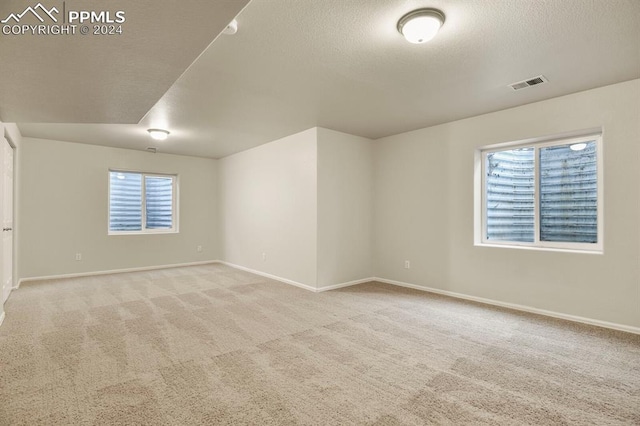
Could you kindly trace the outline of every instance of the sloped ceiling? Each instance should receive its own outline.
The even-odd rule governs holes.
[[[155,97],[137,92],[133,84],[121,93],[122,102],[86,104],[76,115],[57,113],[51,93],[31,93],[33,105],[44,99],[44,106],[31,113],[28,109],[3,117],[5,100],[0,97],[2,119],[19,121],[24,136],[142,149],[152,145],[164,152],[219,158],[317,125],[373,139],[640,77],[640,0],[487,0],[479,1],[457,0],[254,0],[238,15],[239,34],[218,37],[169,89],[164,79],[158,85],[167,92],[151,107]],[[434,41],[420,45],[408,44],[396,30],[397,20],[407,12],[420,7],[437,7],[446,14],[446,22]],[[126,114],[127,118],[140,116],[145,104],[148,108],[147,115],[134,125],[120,117],[103,124],[83,124],[90,115],[107,108],[127,108],[129,96],[138,100],[137,109]],[[508,84],[542,74],[550,82],[515,92]],[[151,127],[168,128],[172,133],[167,142],[151,142],[145,130]],[[79,62],[96,45],[88,43],[65,60]],[[102,78],[84,79],[83,93],[100,90]],[[196,47],[186,41],[174,42],[170,56]],[[152,61],[132,58],[134,69],[142,73]],[[50,64],[30,72],[32,79],[47,74]],[[37,124],[44,116],[56,118],[60,114],[59,124]],[[150,71],[144,84],[155,87],[157,77]],[[120,77],[114,73],[112,86],[120,83]],[[31,80],[19,77],[18,86]],[[65,43],[58,41],[59,48],[64,49]]]
[[[2,0],[0,4],[0,19],[4,20],[12,14],[20,14],[31,6],[45,19],[42,23],[29,10],[20,21],[9,19],[8,25],[55,25],[52,19],[44,15],[43,8],[57,10],[51,14],[60,26],[68,17],[69,11],[106,11],[114,21],[116,11],[124,11],[125,22],[121,24],[122,32],[109,35],[93,35],[95,25],[88,23],[89,34],[80,35],[80,24],[76,21],[76,34],[54,35],[24,35],[0,34],[0,114],[3,121],[57,123],[138,123],[142,118],[189,66],[241,10],[250,0],[183,0],[179,1],[131,0],[90,1],[84,0]]]

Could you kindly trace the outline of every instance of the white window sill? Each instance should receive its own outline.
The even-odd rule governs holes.
[[[116,236],[139,235],[161,235],[172,234],[176,234],[180,233],[176,230],[171,230],[167,231],[159,231],[153,232],[145,231],[147,232],[134,231],[112,232],[108,232],[108,236]]]
[[[474,243],[474,246],[479,247],[513,249],[540,251],[562,252],[567,253],[601,255],[605,253],[601,248],[593,249],[562,248],[562,247],[535,246],[525,245],[509,244],[489,243]]]

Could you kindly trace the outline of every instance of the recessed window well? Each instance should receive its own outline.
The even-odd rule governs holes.
[[[173,233],[178,233],[178,175],[171,175],[114,170],[109,170],[109,222],[108,235],[128,234]]]
[[[502,144],[483,148],[477,154],[476,166],[480,173],[476,175],[476,200],[480,199],[480,204],[476,203],[476,245],[515,246],[539,249],[582,251],[603,253],[603,225],[602,216],[604,200],[602,190],[602,138],[601,133],[578,137],[560,137],[544,141],[506,146]]]

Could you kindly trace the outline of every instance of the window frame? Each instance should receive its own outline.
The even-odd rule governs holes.
[[[476,218],[475,223],[476,231],[475,246],[504,247],[553,251],[563,251],[585,253],[603,254],[604,248],[604,194],[602,132],[596,132],[575,136],[558,136],[542,140],[530,140],[498,144],[482,147],[476,151],[476,171],[480,176],[476,175],[476,196],[480,198],[480,203],[476,203]],[[584,243],[549,241],[540,241],[540,149],[548,147],[577,144],[583,142],[595,142],[596,146],[597,208],[597,243]],[[487,240],[487,221],[486,170],[487,154],[519,148],[534,148],[534,242]]]
[[[109,168],[107,173],[108,185],[107,222],[107,227],[108,235],[143,235],[166,234],[174,234],[179,233],[179,175],[175,174],[152,172],[144,172],[136,170],[126,169],[119,169]],[[111,220],[111,213],[110,209],[111,201],[111,173],[124,173],[137,174],[141,175],[141,231],[113,231],[110,226]],[[146,224],[146,177],[172,178],[172,228],[166,229],[149,229],[145,228]]]

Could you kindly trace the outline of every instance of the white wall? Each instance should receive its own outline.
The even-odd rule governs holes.
[[[640,80],[622,83],[382,139],[375,142],[375,231],[374,270],[379,277],[604,321],[639,327],[640,320]],[[485,145],[545,136],[598,127],[604,128],[604,255],[479,247],[474,246],[474,150]],[[403,269],[403,259],[412,260],[412,270]]]
[[[447,194],[448,146],[442,142],[449,138],[445,127],[440,126],[429,129],[430,139],[425,138],[419,132],[407,133],[380,140],[374,142],[374,242],[373,255],[374,275],[378,277],[445,289],[448,283],[449,223],[450,214]],[[410,261],[410,269],[404,269],[404,261]]]
[[[21,201],[18,212],[20,220],[19,269],[21,278],[194,262],[218,259],[218,254],[216,185],[217,173],[215,160],[163,154],[154,154],[138,151],[81,144],[23,138],[19,160]],[[108,236],[108,168],[179,174],[179,234]],[[75,253],[82,253],[82,261],[75,261]],[[198,244],[204,246],[201,254],[195,250]]]
[[[318,288],[339,284],[372,276],[373,167],[372,140],[318,127]]]
[[[222,257],[227,262],[280,277],[315,288],[317,269],[317,130],[313,128],[219,160],[220,208],[220,220],[223,244]],[[266,252],[266,262],[261,256]]]

